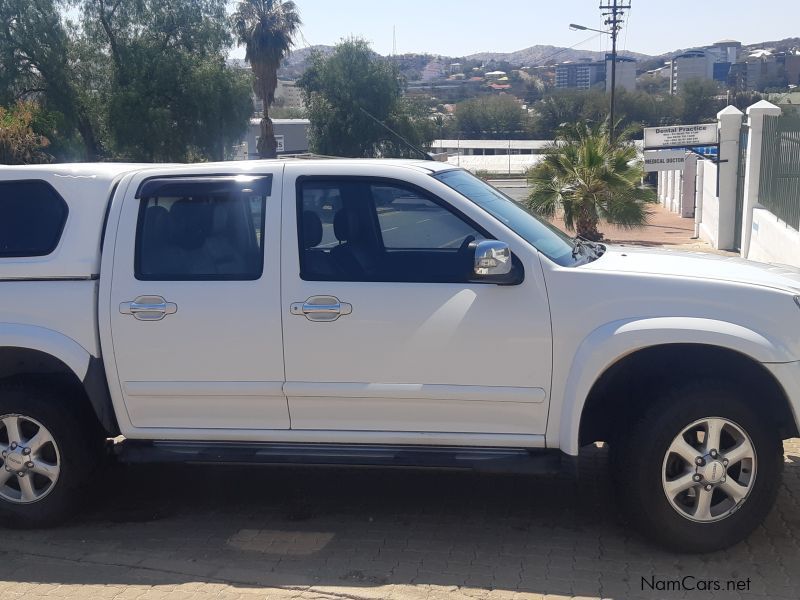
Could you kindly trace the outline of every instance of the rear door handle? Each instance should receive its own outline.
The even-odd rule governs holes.
[[[346,302],[342,302],[334,296],[313,296],[308,298],[305,302],[295,302],[290,305],[290,314],[304,316],[311,321],[317,321],[328,322],[337,320],[341,316],[352,314],[352,305]]]
[[[162,320],[167,314],[173,314],[177,312],[177,305],[171,302],[167,302],[163,297],[148,295],[146,296],[140,296],[130,302],[124,302],[120,304],[119,309],[121,314],[131,314],[135,319],[145,321],[157,321]]]

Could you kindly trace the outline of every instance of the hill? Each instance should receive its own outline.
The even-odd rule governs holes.
[[[605,53],[601,52],[566,48],[547,45],[536,45],[531,47],[510,53],[496,53],[488,52],[478,53],[464,57],[468,60],[506,62],[522,67],[544,65],[550,63],[581,60],[581,59],[604,60]],[[641,60],[646,60],[653,57],[647,55],[623,50],[619,55]]]

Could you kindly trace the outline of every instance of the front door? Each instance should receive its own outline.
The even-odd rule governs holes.
[[[279,285],[281,167],[272,166],[244,176],[207,175],[134,178],[124,199],[114,254],[110,315],[114,354],[126,409],[134,428],[267,430],[289,428],[288,410],[282,387],[284,383]]]
[[[445,199],[446,190],[429,191],[422,186],[438,184],[429,175],[415,175],[415,183],[391,177],[371,178],[345,175],[346,169],[330,165],[327,174],[295,176],[287,166],[283,236],[282,301],[285,340],[286,388],[293,429],[360,432],[353,439],[442,443],[460,443],[458,439],[503,444],[503,436],[535,445],[545,431],[551,366],[551,352],[549,308],[536,252],[520,243],[512,247],[525,269],[525,282],[514,287],[471,282],[472,260],[469,243],[494,236]],[[376,437],[373,432],[406,432],[411,435]],[[467,200],[450,190],[450,199]],[[290,206],[289,194],[296,194],[295,206]]]

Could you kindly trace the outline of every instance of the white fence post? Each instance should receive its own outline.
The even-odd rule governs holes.
[[[674,192],[674,171],[665,171],[666,182],[665,209],[672,211],[672,199]]]
[[[696,176],[695,199],[695,220],[694,239],[698,239],[700,236],[700,228],[703,218],[704,181],[704,170],[705,160],[698,160],[696,164]]]
[[[749,253],[753,222],[753,209],[759,202],[760,173],[762,149],[764,120],[765,116],[778,116],[782,113],[780,108],[766,101],[762,100],[751,106],[747,110],[749,130],[745,171],[741,243],[741,256],[747,258]]]
[[[718,113],[719,143],[720,141],[718,170],[719,184],[719,223],[717,248],[728,250],[732,249],[734,245],[734,240],[737,182],[740,138],[743,112],[733,106],[729,106]]]
[[[684,218],[690,218],[694,216],[695,206],[695,194],[697,155],[692,153],[687,153],[682,179],[680,215]]]

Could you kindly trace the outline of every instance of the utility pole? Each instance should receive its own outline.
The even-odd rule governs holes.
[[[609,27],[608,33],[610,34],[612,42],[611,62],[612,60],[611,76],[610,121],[609,127],[610,137],[613,142],[614,137],[615,120],[615,99],[617,56],[617,40],[618,34],[622,27],[624,11],[631,8],[630,0],[609,0],[599,6],[605,19],[604,24]]]

